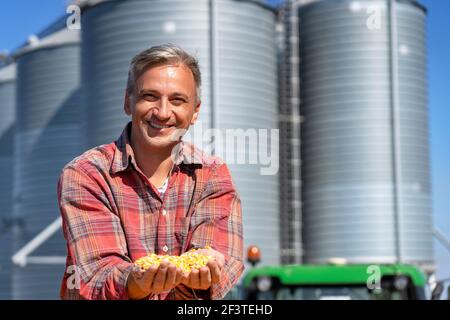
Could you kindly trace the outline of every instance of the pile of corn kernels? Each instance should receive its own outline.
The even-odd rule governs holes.
[[[202,254],[196,253],[197,249],[193,249],[180,256],[158,255],[153,253],[147,256],[142,257],[136,260],[135,263],[143,271],[145,271],[154,265],[158,266],[164,259],[168,260],[172,264],[173,264],[178,268],[182,269],[183,272],[190,272],[194,269],[199,269],[204,266],[206,266],[209,259],[209,256]],[[205,249],[210,249],[210,247],[205,247]]]

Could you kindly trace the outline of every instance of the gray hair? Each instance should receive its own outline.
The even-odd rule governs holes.
[[[179,46],[172,44],[162,44],[164,45],[154,46],[139,53],[131,60],[129,71],[127,85],[127,91],[130,96],[134,93],[136,80],[147,70],[152,67],[179,63],[184,65],[190,69],[193,75],[195,81],[197,92],[197,101],[200,101],[201,93],[201,74],[197,58],[187,52]]]

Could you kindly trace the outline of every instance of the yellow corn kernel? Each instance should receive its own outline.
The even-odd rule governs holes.
[[[181,256],[157,255],[153,253],[149,255],[140,258],[135,261],[135,264],[140,267],[143,272],[148,269],[154,265],[159,266],[160,263],[165,259],[178,268],[182,269],[183,272],[190,272],[194,269],[199,269],[204,266],[206,266],[209,259],[209,256],[195,252],[200,249],[192,249],[186,253]],[[208,245],[205,249],[212,249]]]

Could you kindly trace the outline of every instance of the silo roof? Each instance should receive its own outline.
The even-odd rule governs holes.
[[[422,10],[426,15],[428,11],[426,7],[418,1],[416,0],[397,0],[397,2],[401,2],[408,3],[417,7]]]
[[[83,8],[84,7],[89,6],[93,6],[103,2],[112,1],[110,0],[74,0],[73,3],[75,5],[77,5]]]
[[[115,0],[74,0],[72,4],[77,5],[83,10],[87,9],[87,8],[95,6],[99,4],[106,3],[104,2],[117,1]],[[261,6],[271,11],[276,11],[274,8],[267,4],[266,4],[264,0],[237,0],[239,1],[253,3],[257,5]]]
[[[24,46],[18,49],[13,55],[16,59],[22,55],[32,51],[38,50],[44,48],[59,46],[69,44],[75,44],[80,43],[80,30],[71,30],[64,28],[49,35],[42,38],[36,37],[34,41],[30,41]]]
[[[417,0],[396,0],[397,2],[404,3],[408,3],[419,8],[420,9],[425,13],[427,13],[427,8]],[[321,1],[323,2],[325,0],[298,0],[298,3],[301,5],[309,5],[309,4]],[[328,1],[330,0],[326,0]],[[358,0],[354,0],[356,1]]]

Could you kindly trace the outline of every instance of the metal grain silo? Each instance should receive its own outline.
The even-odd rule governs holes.
[[[425,28],[426,10],[415,1],[397,1],[365,0],[361,1],[338,0],[334,1],[304,1],[299,10],[301,102],[300,110],[304,120],[301,132],[302,178],[305,254],[306,262],[321,263],[332,257],[346,258],[349,262],[390,263],[398,261],[425,265],[433,263],[429,163]]]
[[[215,70],[213,77],[215,102],[211,105],[215,116],[214,127],[221,129],[236,128],[243,129],[249,137],[245,152],[256,159],[256,150],[252,150],[252,146],[258,146],[259,165],[243,164],[229,165],[242,198],[245,247],[251,244],[257,244],[262,249],[262,264],[280,264],[279,203],[279,183],[278,179],[279,155],[279,140],[272,135],[272,129],[278,130],[277,59],[275,39],[275,17],[273,12],[255,3],[231,1],[217,1],[216,26]],[[263,147],[265,142],[273,147],[269,152],[272,159],[270,166],[277,170],[264,175],[262,167],[267,167],[261,163],[261,151],[265,152]],[[252,140],[256,134],[257,129],[258,142]],[[237,150],[237,156],[242,155],[242,150]],[[268,137],[262,136],[265,131]]]
[[[0,300],[7,300],[11,298],[11,271],[12,265],[10,257],[11,253],[12,233],[11,226],[13,221],[12,208],[12,197],[13,175],[11,169],[13,165],[13,149],[14,139],[13,139],[15,119],[15,90],[16,68],[15,64],[10,64],[0,68],[0,175],[1,179],[0,188]]]
[[[65,164],[81,153],[81,142],[80,119],[81,115],[80,80],[79,31],[63,29],[41,38],[32,37],[30,43],[15,53],[17,64],[17,115],[15,141],[14,216],[22,221],[22,225],[15,228],[14,235],[14,262],[18,265],[14,268],[13,283],[14,299],[58,299],[60,283],[63,274],[66,249],[65,241],[60,230],[59,211],[57,203],[56,187],[59,174]]]
[[[177,0],[131,0],[126,1],[106,1],[84,9],[82,24],[82,62],[83,84],[86,94],[88,147],[110,142],[118,137],[128,120],[123,111],[123,100],[129,63],[132,57],[140,51],[151,46],[169,42],[176,44],[197,55],[200,61],[203,79],[201,120],[203,128],[240,128],[245,131],[252,128],[277,128],[277,115],[275,29],[275,14],[260,1],[206,0],[187,1]],[[262,176],[257,165],[230,165],[243,201],[245,245],[256,244],[261,246],[263,254],[263,263],[279,263],[278,194],[278,175]]]

